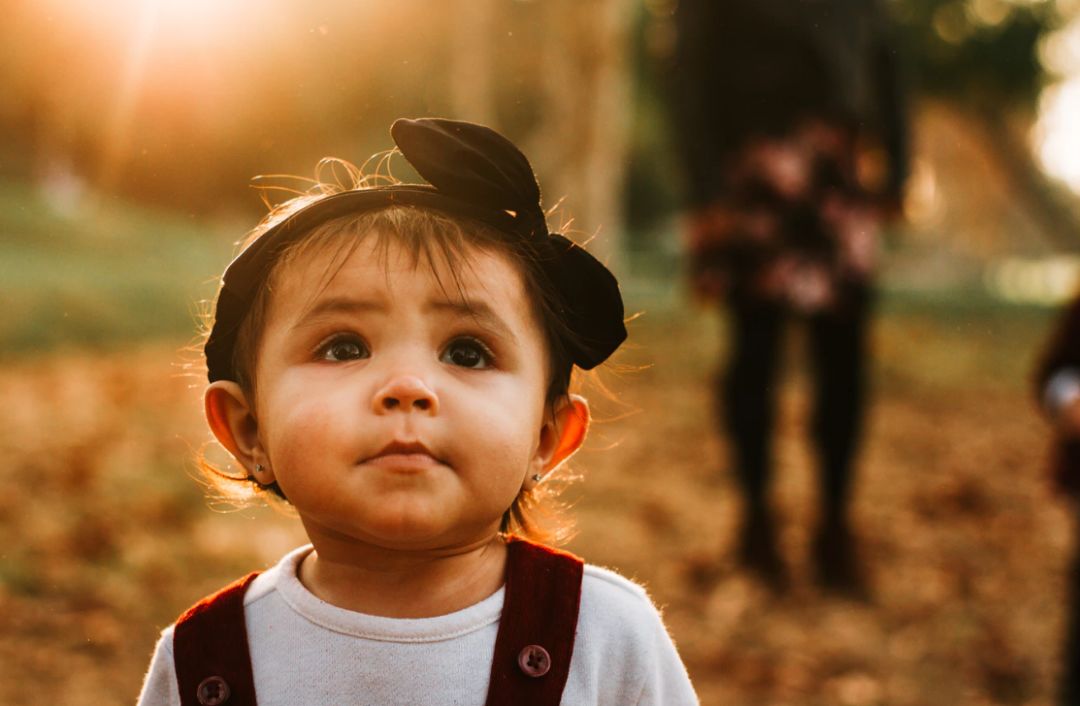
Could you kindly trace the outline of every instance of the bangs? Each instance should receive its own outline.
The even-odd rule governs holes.
[[[437,273],[443,265],[453,274],[469,267],[470,250],[509,252],[509,244],[500,232],[485,224],[453,218],[435,211],[405,206],[395,206],[339,218],[320,225],[280,254],[268,277],[268,284],[271,288],[282,272],[298,261],[320,256],[328,258],[327,280],[332,278],[361,244],[369,238],[376,238],[374,251],[381,264],[386,265],[391,245],[402,247],[411,256],[413,267],[425,265]]]

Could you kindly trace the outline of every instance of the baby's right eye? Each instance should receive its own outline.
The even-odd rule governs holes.
[[[339,336],[333,338],[320,347],[318,356],[322,359],[335,362],[357,360],[370,357],[370,352],[363,340],[355,336]]]

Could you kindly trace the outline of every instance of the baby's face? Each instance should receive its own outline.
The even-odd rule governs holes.
[[[287,266],[273,294],[257,359],[255,412],[259,440],[266,451],[273,476],[297,510],[313,543],[324,537],[399,549],[439,549],[492,537],[528,475],[542,471],[536,461],[544,424],[547,369],[545,342],[517,269],[502,255],[474,250],[455,274],[438,265],[436,272],[391,241],[385,261],[375,254],[376,237],[368,237],[326,284],[329,256],[315,255]]]

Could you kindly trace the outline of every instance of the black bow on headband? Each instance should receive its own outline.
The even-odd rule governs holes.
[[[224,273],[216,307],[213,327],[205,346],[209,381],[236,379],[232,358],[239,327],[281,248],[321,224],[343,215],[399,204],[431,208],[477,219],[513,236],[529,240],[543,270],[559,294],[559,313],[573,336],[564,341],[576,365],[589,370],[607,359],[628,336],[623,321],[624,309],[617,281],[609,270],[585,250],[559,234],[549,234],[540,201],[540,190],[528,160],[510,141],[490,128],[467,122],[426,118],[396,120],[390,132],[403,156],[429,184],[405,184],[349,190],[319,200],[299,210],[268,229],[235,258]]]

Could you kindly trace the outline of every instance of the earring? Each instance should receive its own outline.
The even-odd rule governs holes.
[[[539,483],[542,478],[541,474],[538,473],[531,476],[531,480],[536,483]]]
[[[255,469],[254,469],[256,473],[261,473],[265,468],[262,464],[256,463],[255,465]]]

